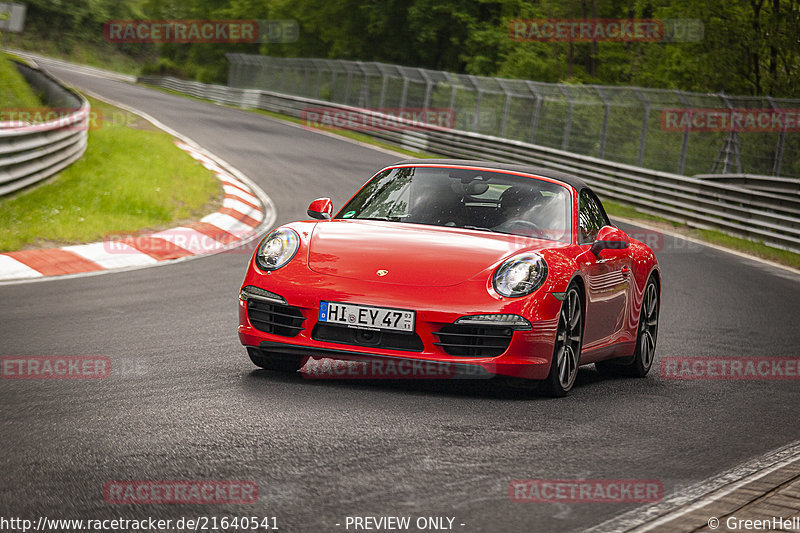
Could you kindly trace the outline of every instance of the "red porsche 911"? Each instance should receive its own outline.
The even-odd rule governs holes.
[[[314,220],[289,223],[269,233],[252,256],[240,294],[238,335],[254,364],[265,369],[295,372],[311,357],[353,360],[387,358],[460,367],[475,373],[539,380],[550,394],[563,397],[573,387],[579,366],[592,363],[603,373],[645,377],[654,361],[662,280],[654,251],[611,224],[598,197],[575,176],[532,167],[460,160],[408,160],[386,167],[369,180],[335,215],[330,199],[314,200],[307,211]]]

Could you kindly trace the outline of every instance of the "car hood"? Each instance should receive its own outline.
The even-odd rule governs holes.
[[[310,242],[308,253],[308,266],[314,272],[351,279],[419,286],[446,286],[458,284],[473,277],[516,251],[540,249],[560,245],[559,243],[508,235],[446,227],[376,221],[333,220],[316,224]],[[382,277],[377,271],[387,271]]]

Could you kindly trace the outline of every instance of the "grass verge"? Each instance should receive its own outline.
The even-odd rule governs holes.
[[[0,52],[0,120],[2,120],[2,109],[36,108],[42,106],[42,101],[32,88],[31,88],[12,62],[13,56]]]
[[[0,252],[96,241],[107,235],[164,229],[194,220],[218,209],[223,196],[220,183],[215,176],[175,145],[171,136],[157,129],[140,117],[95,99],[90,99],[92,108],[100,113],[99,127],[90,131],[87,151],[82,158],[60,173],[44,183],[0,200]]]

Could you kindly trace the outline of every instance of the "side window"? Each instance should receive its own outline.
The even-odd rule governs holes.
[[[592,243],[595,239],[600,228],[609,223],[601,205],[594,195],[586,189],[581,191],[579,199],[579,216],[580,238],[580,244]]]

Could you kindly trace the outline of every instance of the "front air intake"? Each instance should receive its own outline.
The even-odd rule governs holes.
[[[496,326],[479,326],[450,324],[445,326],[438,332],[433,332],[441,341],[433,343],[441,348],[449,355],[467,357],[497,357],[507,350],[511,340],[513,332],[512,327]]]
[[[288,305],[283,305],[255,299],[248,299],[247,304],[248,316],[251,324],[257,329],[263,332],[288,337],[294,337],[304,329],[302,325],[305,319],[299,309]]]

